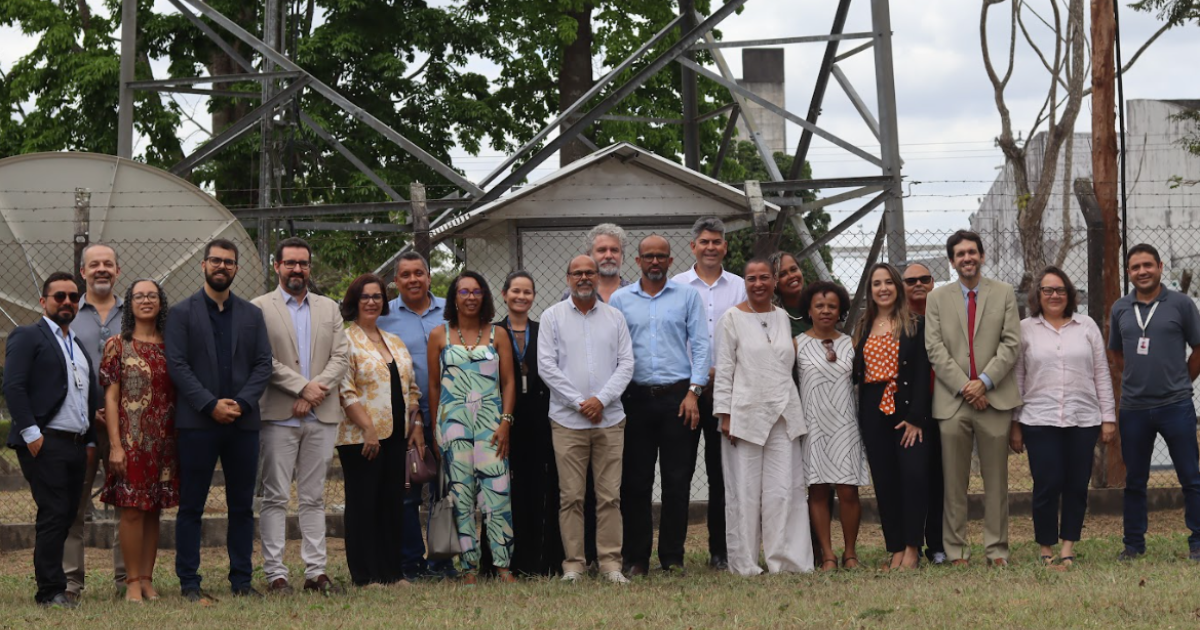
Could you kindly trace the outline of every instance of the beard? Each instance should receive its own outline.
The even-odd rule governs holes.
[[[60,309],[51,313],[46,313],[46,316],[57,325],[61,327],[72,322],[75,318],[76,314],[74,310],[68,309]]]
[[[615,262],[603,262],[598,264],[598,271],[599,275],[607,277],[613,277],[618,275],[620,270],[620,264]]]
[[[94,278],[89,290],[100,296],[107,296],[111,294],[113,290],[113,282],[111,277],[106,277],[104,278]],[[105,283],[102,286],[101,282]]]
[[[214,277],[217,272],[210,273],[206,273],[205,278],[206,284],[217,292],[222,292],[226,290],[231,286],[233,279],[233,274],[227,270],[219,272],[226,275],[220,279]]]
[[[291,275],[287,277],[285,281],[285,286],[288,291],[294,293],[299,293],[307,288],[307,280],[302,276]]]
[[[666,276],[666,271],[647,271],[645,275],[647,279],[653,282],[658,282],[663,280]]]
[[[582,300],[588,300],[595,296],[595,292],[594,285],[590,284],[583,286],[576,286],[572,288],[571,295],[576,298]]]

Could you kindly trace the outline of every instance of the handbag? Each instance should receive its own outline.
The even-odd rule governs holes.
[[[437,493],[431,507],[428,526],[428,540],[429,544],[426,557],[430,560],[446,560],[458,555],[462,552],[458,535],[457,522],[454,506],[454,498],[446,489],[446,472],[439,467],[437,475],[439,481]]]
[[[406,453],[406,476],[405,489],[411,489],[413,485],[420,485],[433,480],[437,475],[438,468],[431,448],[426,447],[423,458],[417,448],[409,448]]]

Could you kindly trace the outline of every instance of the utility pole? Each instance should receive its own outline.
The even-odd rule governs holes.
[[[1117,140],[1115,110],[1115,17],[1113,0],[1091,0],[1092,50],[1092,133],[1093,185],[1105,232],[1103,275],[1103,287],[1092,288],[1090,294],[1103,301],[1105,319],[1100,324],[1105,334],[1109,330],[1108,317],[1111,306],[1120,296],[1122,271],[1120,226],[1117,193]],[[1125,467],[1120,455],[1119,436],[1113,444],[1101,445],[1099,453],[1105,463],[1103,476],[1097,481],[1111,487],[1123,485]],[[1121,386],[1121,373],[1110,369],[1114,388],[1119,401]]]
[[[129,85],[135,78],[137,23],[137,0],[123,0],[121,30],[121,51],[119,71],[119,91],[117,139],[117,157],[132,159],[134,101],[134,94]]]
[[[83,281],[80,271],[82,264],[83,252],[89,244],[90,220],[90,207],[91,193],[89,188],[76,188],[75,194],[74,217],[74,271],[77,283],[83,286]]]
[[[698,88],[696,72],[684,66],[681,70],[681,95],[683,110],[683,129],[684,163],[687,168],[699,172],[700,168],[700,151],[698,113]],[[680,0],[679,5],[683,20],[680,27],[682,33],[690,32],[697,24],[693,0]],[[695,52],[689,51],[684,55],[687,59],[695,61]]]

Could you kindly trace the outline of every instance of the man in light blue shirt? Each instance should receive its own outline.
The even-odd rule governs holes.
[[[389,314],[380,317],[376,323],[379,328],[400,337],[413,360],[414,373],[420,392],[420,410],[424,425],[426,444],[434,444],[432,430],[435,420],[429,417],[428,386],[430,375],[426,358],[429,335],[433,329],[445,323],[444,315],[445,299],[436,297],[430,292],[431,278],[428,262],[418,252],[405,252],[398,258],[394,281],[400,295],[389,303]],[[406,494],[403,551],[406,577],[415,578],[426,572],[423,563],[425,548],[421,532],[419,510],[421,499],[421,487],[414,487]],[[448,562],[435,563],[442,571],[452,571],[452,564]]]
[[[614,292],[610,304],[624,314],[631,334],[635,361],[633,379],[623,399],[628,414],[621,499],[624,526],[623,557],[630,575],[644,575],[648,570],[653,538],[651,506],[655,464],[658,460],[663,478],[658,558],[664,570],[682,569],[691,479],[695,466],[699,437],[699,398],[708,380],[710,343],[703,302],[695,288],[666,279],[671,260],[670,245],[662,236],[650,235],[639,243],[637,262],[643,273],[639,282]]]

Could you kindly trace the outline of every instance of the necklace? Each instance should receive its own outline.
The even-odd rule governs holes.
[[[751,302],[747,300],[746,304],[755,315],[760,324],[760,325],[766,336],[769,344],[773,342],[770,335],[768,322],[762,319],[761,314],[756,310]]]
[[[803,319],[803,315],[796,316],[792,316],[787,306],[783,303],[783,309],[788,317],[793,321],[800,321]]]
[[[456,328],[460,343],[470,352],[477,348],[481,341],[482,337],[482,325],[478,331],[477,338],[474,345],[467,345],[463,336],[461,327]]]

